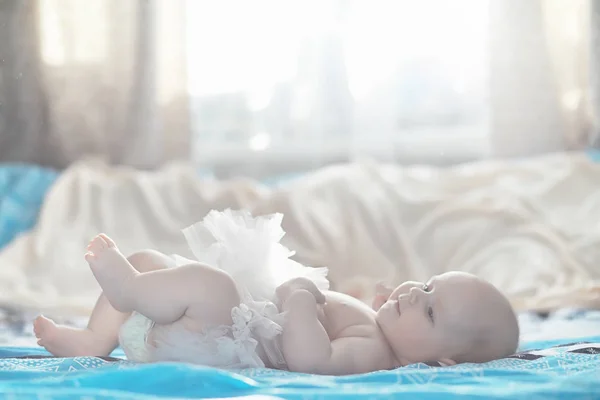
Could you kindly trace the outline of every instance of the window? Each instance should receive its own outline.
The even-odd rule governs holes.
[[[303,1],[299,0],[218,1],[188,0],[187,36],[189,83],[196,158],[205,162],[234,162],[241,159],[277,160],[282,161],[319,159],[323,161],[361,156],[395,159],[410,157],[481,157],[487,152],[487,0],[414,0]]]
[[[44,0],[39,2],[39,14],[41,34],[41,48],[42,58],[48,65],[61,66],[72,62],[76,64],[91,64],[107,58],[109,40],[113,37],[110,33],[111,26],[105,23],[107,14],[107,4],[105,0],[88,0],[84,1],[72,0]],[[88,18],[93,14],[96,18]]]

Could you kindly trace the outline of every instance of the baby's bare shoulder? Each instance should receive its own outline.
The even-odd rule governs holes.
[[[372,319],[376,314],[374,310],[366,304],[357,299],[342,293],[330,291],[325,293],[326,297],[326,302],[333,312],[350,312],[354,314],[358,314]]]
[[[379,329],[375,321],[375,312],[370,308],[360,301],[349,296],[334,292],[328,292],[326,295],[326,302],[323,308],[323,313],[324,321],[322,321],[331,338],[354,337],[373,337],[377,336]]]

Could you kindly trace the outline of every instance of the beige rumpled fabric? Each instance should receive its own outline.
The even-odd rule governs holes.
[[[328,266],[332,288],[356,294],[369,302],[376,281],[385,280],[392,284],[408,279],[422,279],[449,270],[469,271],[487,279],[504,291],[518,309],[543,309],[567,306],[600,307],[600,165],[590,163],[583,154],[561,154],[510,162],[488,161],[447,169],[361,163],[328,167],[273,188],[243,180],[221,181],[201,180],[188,165],[172,164],[154,172],[142,172],[88,161],[75,164],[63,174],[48,195],[35,229],[17,239],[0,253],[0,302],[5,305],[59,314],[88,314],[100,290],[83,259],[86,242],[99,231],[114,237],[125,254],[144,248],[190,256],[181,229],[201,219],[210,209],[247,208],[257,214],[283,212],[283,226],[287,233],[281,242],[297,252],[295,259],[314,266]]]

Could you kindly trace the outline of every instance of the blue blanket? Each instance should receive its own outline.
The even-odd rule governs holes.
[[[95,399],[139,399],[212,398],[256,395],[260,394],[289,399],[365,399],[410,398],[414,396],[423,399],[487,399],[491,398],[514,399],[565,399],[600,398],[600,337],[592,337],[575,344],[565,345],[564,341],[532,343],[525,350],[514,357],[480,365],[461,365],[444,368],[437,368],[419,364],[394,370],[347,377],[334,377],[307,375],[262,369],[231,372],[179,364],[135,365],[123,360],[113,361],[90,357],[72,358],[17,358],[26,355],[38,354],[43,357],[43,351],[31,348],[0,348],[0,398],[12,397],[22,399],[74,399],[88,396]]]
[[[0,165],[0,249],[21,233],[30,230],[35,224],[45,196],[48,190],[58,177],[58,171],[32,166],[10,165]]]

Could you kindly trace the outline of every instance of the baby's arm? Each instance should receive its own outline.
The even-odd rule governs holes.
[[[364,337],[348,337],[337,339],[331,342],[327,333],[317,317],[317,304],[314,296],[306,290],[297,290],[284,302],[283,310],[287,312],[285,325],[282,337],[284,354],[289,370],[295,372],[335,375],[354,374],[366,372],[371,372],[374,368],[369,356],[373,352],[371,339]]]
[[[299,372],[316,372],[316,368],[324,363],[330,355],[331,345],[328,335],[318,318],[317,311],[317,303],[315,298],[309,291],[303,289],[292,292],[284,301],[283,310],[286,314],[286,319],[282,336],[283,353],[290,371]]]

